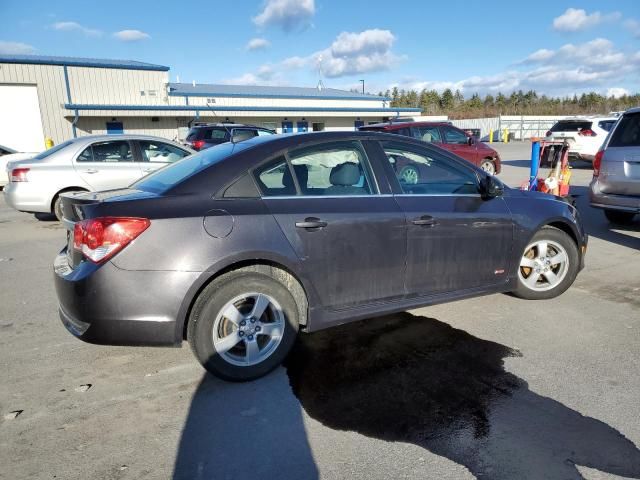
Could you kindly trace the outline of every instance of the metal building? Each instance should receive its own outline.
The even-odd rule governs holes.
[[[259,125],[274,129],[281,133],[314,130],[350,130],[366,123],[378,122],[407,113],[418,113],[420,109],[390,107],[388,98],[327,88],[279,87],[223,85],[200,85],[169,82],[169,67],[134,61],[24,55],[0,55],[0,144],[21,151],[38,151],[44,149],[44,139],[49,136],[56,144],[79,135],[127,132],[156,135],[172,139],[181,139],[194,121],[231,121]]]

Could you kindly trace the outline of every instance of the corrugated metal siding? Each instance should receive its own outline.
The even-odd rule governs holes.
[[[66,111],[63,106],[66,101],[63,67],[52,65],[32,65],[0,63],[0,83],[15,84],[28,84],[37,85],[38,97],[42,120],[44,135],[50,136],[56,144],[72,137],[71,122],[64,117]]]
[[[68,67],[73,103],[84,104],[141,105],[167,105],[166,83],[168,82],[168,74],[164,72],[109,69],[102,68]],[[155,97],[149,95],[150,90],[157,92]],[[145,95],[140,95],[143,90]]]

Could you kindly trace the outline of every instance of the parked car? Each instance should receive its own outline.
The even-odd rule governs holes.
[[[7,171],[7,167],[10,162],[16,162],[14,161],[24,160],[32,158],[38,154],[37,152],[14,152],[0,155],[0,188],[4,188],[4,186],[9,182],[9,176]]]
[[[593,165],[593,176],[590,186],[590,201],[592,207],[604,209],[605,216],[613,223],[627,224],[633,221],[634,216],[640,212],[640,108],[635,108],[627,111],[622,115],[605,142],[597,153]]]
[[[136,345],[180,345],[185,337],[199,360],[209,372],[229,380],[248,380],[262,376],[280,364],[291,347],[299,330],[309,332],[365,318],[483,294],[511,291],[526,299],[553,298],[568,289],[583,266],[587,239],[576,208],[550,195],[507,188],[496,178],[445,150],[415,139],[372,132],[325,132],[255,138],[238,144],[226,143],[194,155],[144,178],[126,189],[63,196],[62,207],[68,242],[54,261],[55,281],[62,322],[73,335],[92,343]],[[414,184],[403,183],[393,168],[391,157],[411,158],[433,172]]]
[[[546,134],[545,140],[563,140],[569,143],[569,156],[574,158],[591,162],[594,160],[596,154],[612,128],[619,119],[615,117],[581,117],[558,121]]]
[[[176,143],[157,137],[133,135],[105,135],[103,136],[86,136],[67,141],[42,152],[29,160],[10,162],[7,168],[9,172],[9,182],[4,189],[5,199],[10,206],[20,211],[35,213],[54,213],[58,219],[62,218],[60,207],[61,194],[66,192],[83,191],[96,191],[126,187],[143,176],[195,152]]]
[[[184,145],[196,151],[199,151],[223,143],[233,141],[237,143],[256,136],[273,135],[277,133],[272,130],[255,126],[242,124],[222,123],[217,123],[213,124],[199,124],[192,127],[189,132],[185,140]]]
[[[396,123],[382,123],[360,127],[359,131],[379,131],[411,137],[428,143],[432,143],[461,157],[484,170],[484,171],[493,175],[501,172],[501,162],[498,152],[460,129],[451,125],[447,122],[401,122]]]

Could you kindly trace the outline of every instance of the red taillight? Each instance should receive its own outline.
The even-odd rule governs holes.
[[[545,136],[548,137],[550,137],[552,135],[552,131],[550,130],[548,131],[547,131]]]
[[[192,142],[192,146],[194,150],[199,150],[205,145],[205,141],[203,140],[196,140]]]
[[[77,222],[74,227],[74,240],[73,244],[75,249],[81,251],[84,256],[95,263],[106,261],[122,249],[149,227],[150,223],[149,219],[122,217],[101,217]]]
[[[577,133],[581,136],[587,136],[594,137],[598,135],[593,131],[594,130],[589,129],[582,129]]]
[[[599,150],[596,155],[593,162],[593,176],[598,178],[602,160],[604,154],[604,150]]]
[[[10,180],[12,182],[26,182],[28,181],[27,177],[27,173],[31,170],[28,168],[15,168],[11,171]]]

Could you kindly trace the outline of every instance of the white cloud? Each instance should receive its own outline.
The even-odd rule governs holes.
[[[620,12],[614,12],[607,14],[603,14],[598,11],[588,14],[584,9],[568,8],[564,13],[553,20],[553,27],[556,31],[569,32],[574,32],[584,30],[605,22],[619,20],[621,16]]]
[[[0,54],[12,54],[19,55],[28,54],[32,54],[36,51],[35,47],[24,43],[18,42],[4,41],[0,41]]]
[[[516,65],[527,68],[509,70],[489,76],[477,76],[455,81],[439,81],[435,80],[411,81],[399,84],[398,88],[413,89],[435,89],[439,91],[449,88],[453,90],[458,89],[468,94],[477,92],[482,94],[502,92],[506,94],[515,90],[535,90],[542,94],[557,95],[571,94],[584,91],[617,92],[619,87],[607,89],[612,83],[634,85],[635,89],[640,90],[640,51],[632,52],[622,52],[617,50],[612,42],[606,39],[598,38],[578,45],[567,44],[556,50],[538,50]]]
[[[236,78],[256,84],[260,78],[267,80],[275,81],[282,78],[282,71],[310,68],[314,70],[321,68],[323,75],[329,78],[335,78],[387,70],[406,58],[397,55],[391,50],[396,38],[390,30],[371,29],[361,32],[341,32],[328,48],[313,53],[305,57],[297,56],[287,58],[275,64],[264,65],[255,73]],[[267,76],[266,71],[272,72]]]
[[[287,32],[305,29],[311,25],[311,20],[315,13],[315,5],[314,0],[266,0],[262,12],[252,19],[255,24],[260,27],[276,26]]]
[[[267,40],[263,38],[252,38],[247,44],[245,48],[246,50],[250,51],[259,50],[263,50],[269,47],[271,43]]]
[[[613,97],[618,98],[629,94],[630,93],[627,89],[619,87],[612,87],[607,90],[606,95],[608,97]]]
[[[87,36],[97,37],[102,35],[102,31],[86,27],[76,22],[72,21],[63,21],[52,24],[52,28],[59,31],[77,31],[82,33]]]
[[[146,33],[139,30],[132,29],[130,30],[124,30],[113,33],[113,36],[117,39],[121,41],[128,42],[135,42],[149,39],[152,37]]]

